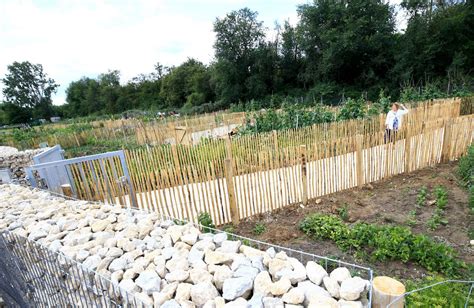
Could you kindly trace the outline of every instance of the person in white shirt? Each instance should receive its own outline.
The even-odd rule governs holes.
[[[402,119],[403,115],[407,114],[409,111],[403,104],[393,103],[391,109],[387,114],[386,121],[385,120],[386,129],[384,138],[385,144],[388,141],[392,141],[395,139],[396,133],[401,127],[402,123]]]

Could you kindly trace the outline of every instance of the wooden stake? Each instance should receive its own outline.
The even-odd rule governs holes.
[[[406,290],[404,285],[400,282],[396,280],[389,277],[384,276],[374,277],[373,284],[373,301],[372,308],[385,308],[393,301],[398,297],[404,294]],[[395,308],[404,308],[404,298],[400,298],[397,302],[393,303],[390,307]]]
[[[302,197],[303,205],[307,205],[308,201],[308,193],[307,176],[307,172],[306,151],[306,145],[302,145],[300,146],[301,152],[301,170],[302,190]]]
[[[443,162],[447,162],[450,160],[451,138],[452,125],[453,121],[454,120],[450,119],[445,123],[444,128],[443,143],[442,150],[442,154],[441,161]]]
[[[226,179],[227,189],[229,201],[231,220],[234,225],[238,225],[240,221],[240,217],[236,202],[233,180],[233,171],[232,160],[228,158],[226,160],[225,158]]]
[[[361,135],[357,135],[356,138],[356,167],[357,183],[359,188],[362,188],[363,184],[363,169],[362,158],[363,160],[362,150],[363,136]]]

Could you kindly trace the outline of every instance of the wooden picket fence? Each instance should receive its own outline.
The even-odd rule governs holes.
[[[209,140],[196,146],[170,145],[126,151],[127,163],[139,207],[160,212],[178,218],[195,221],[200,212],[208,212],[216,224],[237,223],[242,219],[297,203],[306,203],[311,199],[346,189],[357,187],[398,174],[412,171],[442,162],[459,158],[473,141],[474,115],[460,116],[460,100],[434,102],[413,110],[404,117],[402,128],[392,140],[384,140],[384,117],[361,121],[349,121],[318,125],[297,130],[279,131],[231,139]],[[129,198],[120,197],[114,201],[129,207]]]

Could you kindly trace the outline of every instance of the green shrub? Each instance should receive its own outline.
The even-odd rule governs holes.
[[[266,230],[266,226],[262,223],[256,223],[253,229],[253,233],[257,235],[263,234]]]
[[[348,210],[348,206],[345,202],[344,205],[338,209],[338,212],[339,216],[343,221],[347,221],[349,217]]]
[[[468,296],[470,285],[468,284],[450,282],[442,284],[413,293],[406,297],[406,307],[449,307],[451,308],[464,307]],[[415,290],[435,284],[435,283],[445,281],[445,278],[437,276],[428,276],[422,280],[414,281],[407,281],[406,283],[407,291]],[[471,294],[467,307],[474,307],[474,298]]]
[[[438,209],[445,209],[445,208],[447,204],[447,197],[448,195],[446,189],[442,186],[438,186],[435,190],[436,201],[436,205]]]
[[[456,259],[456,254],[452,248],[442,243],[438,243],[423,235],[415,235],[407,227],[391,226],[382,226],[364,223],[357,223],[352,226],[347,225],[339,218],[335,216],[319,214],[313,214],[306,217],[300,224],[300,229],[308,235],[316,238],[329,239],[334,241],[340,249],[345,251],[349,250],[359,252],[366,249],[371,254],[371,258],[375,261],[392,260],[400,260],[404,262],[413,261],[423,266],[430,271],[434,271],[449,275],[456,275],[459,269],[465,265]]]
[[[213,233],[213,230],[211,230],[216,228],[209,213],[205,212],[201,212],[198,216],[198,220],[199,224],[203,226],[203,232],[208,233]]]
[[[462,182],[465,187],[467,187],[469,195],[469,206],[472,212],[474,212],[474,145],[471,145],[468,149],[467,154],[459,160],[459,173]]]
[[[428,194],[426,186],[423,186],[419,191],[418,196],[417,194],[416,206],[419,207],[423,207],[426,203],[427,194]]]

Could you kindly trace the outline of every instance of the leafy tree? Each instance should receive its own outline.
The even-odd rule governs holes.
[[[213,100],[213,95],[210,83],[210,76],[207,68],[199,61],[193,59],[189,59],[181,65],[170,70],[169,74],[163,77],[161,91],[161,95],[166,105],[173,108],[181,107],[186,103],[188,103],[188,107],[200,105]]]
[[[299,26],[302,36],[302,45],[307,59],[306,78],[314,83],[320,81],[334,81],[340,84],[357,85],[361,87],[367,87],[382,81],[393,64],[393,46],[394,20],[392,7],[383,1],[375,0],[332,1],[328,0],[320,0],[310,4],[299,6],[298,13],[301,19]]]
[[[222,18],[217,18],[214,24],[214,32],[216,33],[215,54],[217,62],[214,68],[214,81],[216,93],[219,99],[223,100],[229,103],[252,98],[250,93],[255,91],[254,82],[259,80],[252,76],[256,69],[255,65],[257,58],[257,51],[260,46],[264,44],[265,37],[263,23],[257,19],[258,13],[246,8],[237,11],[233,11]],[[261,88],[261,84],[256,87]]]
[[[33,64],[27,61],[22,62],[14,62],[7,67],[8,72],[2,80],[4,84],[3,92],[5,108],[9,122],[16,123],[28,121],[30,116],[48,118],[52,116],[52,104],[51,95],[56,92],[58,86],[53,79],[48,78],[47,74],[43,72],[43,68],[41,64]]]

